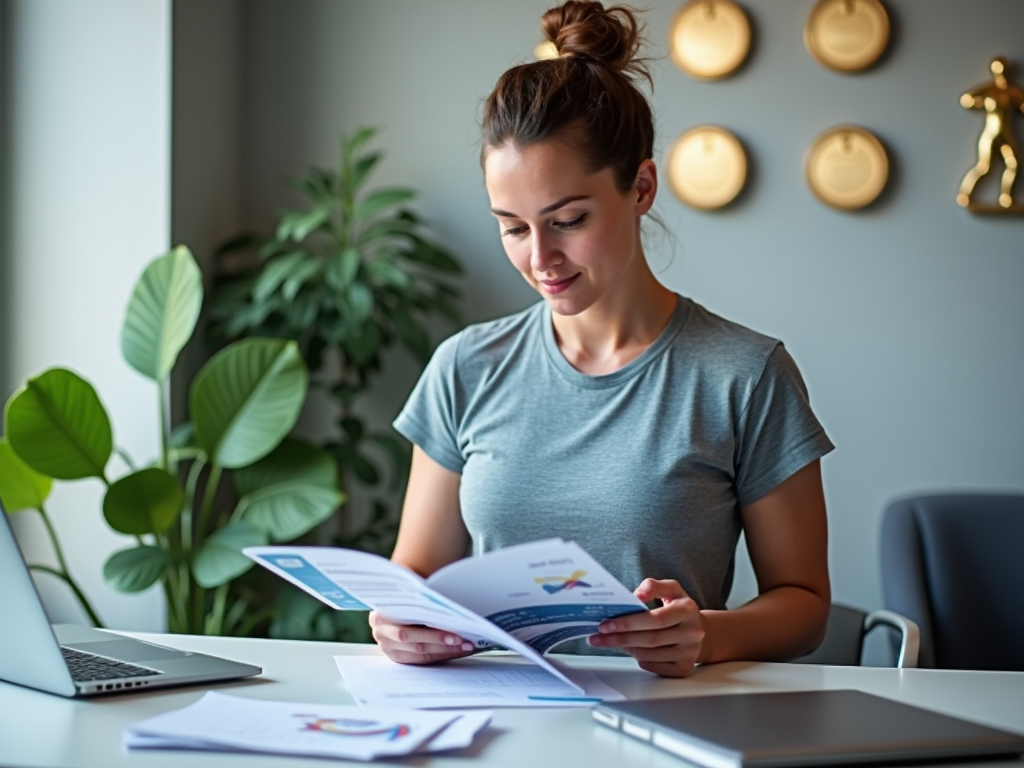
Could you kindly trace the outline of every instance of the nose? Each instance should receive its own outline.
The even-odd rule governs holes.
[[[530,267],[534,273],[539,274],[545,273],[551,268],[561,263],[562,259],[561,253],[553,245],[548,237],[542,232],[534,231],[531,237]]]

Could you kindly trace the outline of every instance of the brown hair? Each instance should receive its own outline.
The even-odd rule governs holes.
[[[504,72],[485,104],[482,132],[482,161],[488,150],[509,145],[520,148],[556,136],[571,143],[579,152],[592,172],[611,167],[619,190],[625,192],[633,186],[641,162],[653,156],[654,129],[650,105],[638,86],[640,80],[653,81],[643,59],[638,57],[642,33],[635,12],[626,6],[605,7],[599,2],[571,0],[544,13],[541,24],[545,37],[555,45],[559,57],[516,66]]]

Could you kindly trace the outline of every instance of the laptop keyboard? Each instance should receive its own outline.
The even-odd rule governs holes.
[[[72,649],[62,646],[61,649],[66,663],[73,679],[78,682],[83,682],[99,680],[109,680],[133,677],[155,676],[163,673],[159,671]]]

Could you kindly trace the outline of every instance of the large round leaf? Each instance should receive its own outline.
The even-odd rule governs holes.
[[[184,505],[184,492],[175,477],[163,469],[151,467],[133,473],[119,479],[107,491],[103,501],[103,511],[106,521],[114,530],[131,535],[142,535],[166,530],[176,520]]]
[[[7,439],[17,455],[36,471],[57,479],[70,480],[88,477],[103,477],[106,464],[112,452],[113,440],[109,418],[92,386],[79,376],[65,369],[55,368],[29,380],[8,402],[5,417]]]
[[[201,272],[188,248],[179,246],[149,264],[137,283],[129,303],[122,332],[121,345],[125,360],[135,369],[150,379],[161,381],[168,376],[176,361],[178,355],[191,336],[199,316],[203,296]]]
[[[18,458],[5,438],[0,438],[0,501],[8,513],[12,513],[27,509],[39,509],[49,495],[52,488],[52,479],[36,472]]]
[[[243,467],[265,457],[292,428],[301,410],[308,388],[308,374],[296,342],[254,338],[233,343],[211,359],[197,375],[191,390],[191,414],[195,424],[197,441],[214,463],[227,468]]]
[[[197,583],[204,588],[211,588],[219,586],[243,574],[255,563],[241,552],[243,548],[253,546],[259,546],[267,544],[266,534],[248,521],[232,522],[220,529],[207,539],[198,551],[192,564],[192,572]]]
[[[116,552],[104,563],[103,574],[105,581],[117,590],[130,593],[143,591],[156,583],[171,563],[171,557],[164,549],[150,545],[142,545]]]
[[[337,466],[330,454],[320,448],[300,440],[286,438],[271,454],[253,465],[233,472],[236,489],[240,496],[239,507],[243,512],[243,518],[266,532],[272,541],[288,541],[300,536],[330,517],[344,498],[337,488]]]

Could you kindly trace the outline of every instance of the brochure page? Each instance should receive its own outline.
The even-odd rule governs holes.
[[[458,561],[443,568],[428,578],[426,583],[462,606],[481,615],[542,654],[563,641],[596,634],[598,625],[605,619],[646,610],[646,606],[591,556],[577,544],[559,539],[548,539],[494,551],[482,556]]]
[[[476,614],[434,590],[418,575],[378,555],[348,549],[320,547],[264,546],[243,549],[244,554],[324,603],[341,610],[376,610],[398,622],[425,625],[455,632],[482,648],[498,645],[517,652],[573,686],[578,687],[557,665],[497,625]]]

